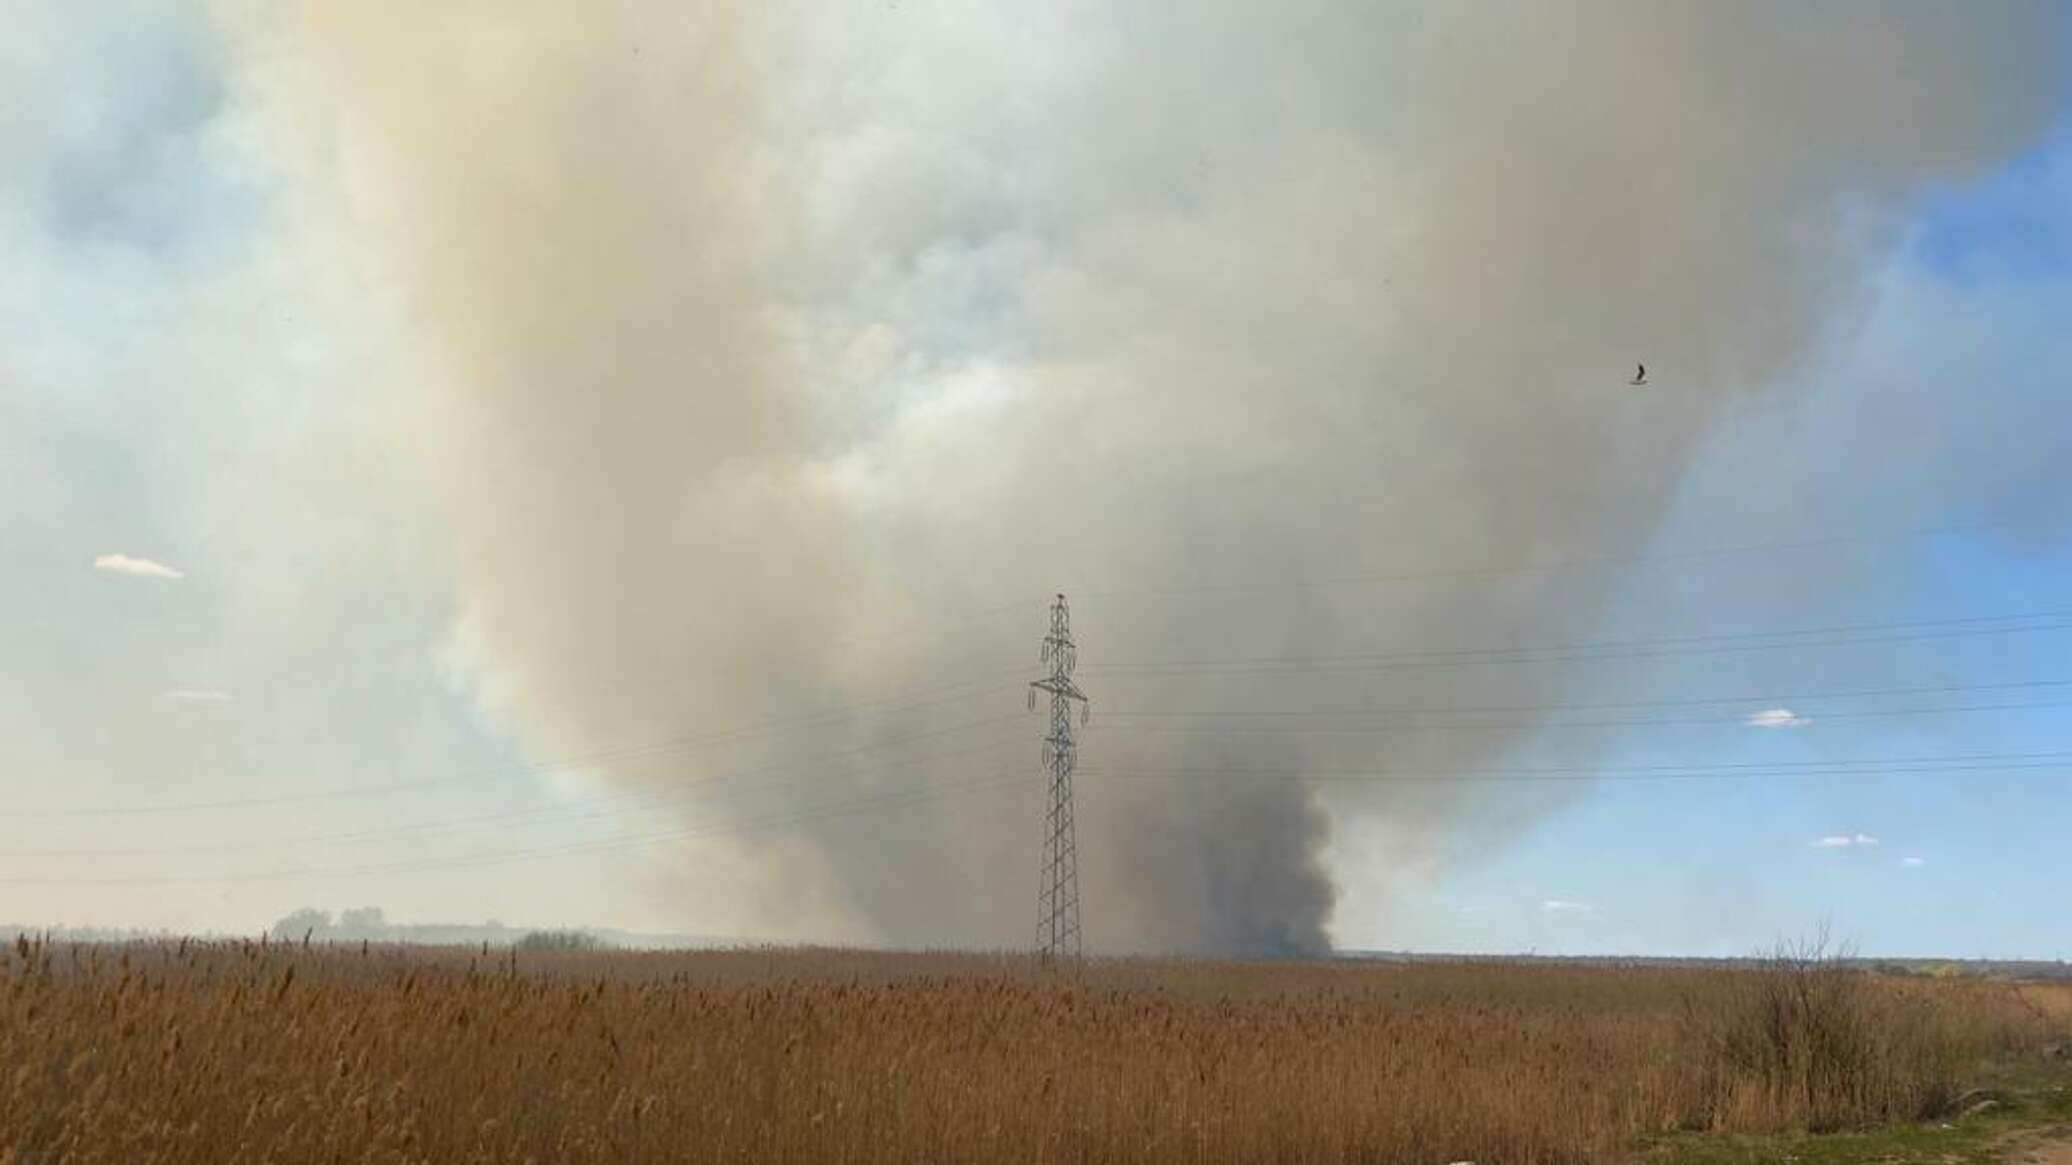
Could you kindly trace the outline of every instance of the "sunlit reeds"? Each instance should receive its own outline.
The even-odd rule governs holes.
[[[65,948],[21,942],[0,963],[0,1161],[851,1161],[1600,1161],[1641,1134],[1670,1128],[1834,1126],[1927,1114],[1984,1058],[2026,1052],[2061,1036],[2072,1001],[2067,988],[1879,978],[1818,963],[1745,970],[1478,964],[1095,962],[1065,973],[1020,957],[823,951],[658,953],[444,951],[238,943]]]

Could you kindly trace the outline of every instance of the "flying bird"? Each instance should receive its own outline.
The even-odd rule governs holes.
[[[1647,372],[1644,364],[1637,364],[1637,370],[1634,378],[1628,383],[1635,386],[1645,385],[1647,382]]]

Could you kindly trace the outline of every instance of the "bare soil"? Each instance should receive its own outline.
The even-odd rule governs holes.
[[[2007,1165],[2072,1165],[2072,1126],[2060,1126],[2053,1129],[2026,1131],[2008,1139],[2001,1160]]]

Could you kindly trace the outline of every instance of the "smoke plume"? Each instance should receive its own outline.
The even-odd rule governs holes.
[[[393,455],[372,476],[413,502],[484,702],[545,758],[586,758],[692,732],[793,719],[792,727],[586,765],[614,790],[687,795],[627,819],[713,832],[656,852],[656,890],[686,904],[684,927],[976,945],[1025,941],[1039,832],[1035,718],[1017,718],[1051,592],[1071,594],[1095,719],[1082,748],[1081,856],[1089,942],[1107,950],[1315,951],[1328,945],[1335,896],[1324,848],[1353,830],[1407,881],[1440,860],[1464,823],[1498,836],[1543,814],[1556,797],[1441,782],[1332,788],[1217,774],[1476,767],[1500,759],[1526,728],[1460,737],[1272,733],[1234,715],[1559,698],[1558,674],[1531,672],[1498,693],[1473,669],[1207,669],[1196,663],[1558,642],[1588,633],[1609,593],[1604,573],[1472,575],[1476,568],[1629,554],[1644,546],[1711,423],[1787,379],[1851,311],[1902,198],[2018,150],[2042,125],[2054,84],[2045,6],[1614,4],[1436,6],[1188,4],[1044,11],[1024,5],[407,5],[380,0],[238,12],[251,98],[302,148],[310,220],[367,263],[364,282],[397,320],[397,366],[372,386]],[[914,789],[960,789],[890,811],[849,811]]]

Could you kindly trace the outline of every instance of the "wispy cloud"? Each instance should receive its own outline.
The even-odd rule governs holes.
[[[93,566],[97,570],[134,576],[165,579],[179,579],[184,577],[184,572],[147,558],[139,558],[117,553],[102,555],[94,559]]]
[[[1549,899],[1542,902],[1541,909],[1543,913],[1556,914],[1587,914],[1595,911],[1594,905],[1584,902],[1556,899]]]
[[[173,689],[162,693],[163,698],[183,702],[210,703],[226,703],[233,701],[233,696],[228,692],[216,689]]]
[[[1910,856],[1901,859],[1900,863],[1903,867],[1912,868],[1919,868],[1926,864],[1925,859],[1918,857]]]
[[[1747,717],[1746,724],[1752,727],[1771,729],[1785,729],[1803,727],[1813,722],[1810,717],[1802,716],[1787,708],[1774,708],[1756,712]]]
[[[1880,844],[1878,837],[1862,833],[1858,833],[1851,835],[1830,835],[1819,838],[1810,843],[1813,848],[1820,848],[1874,847]]]

